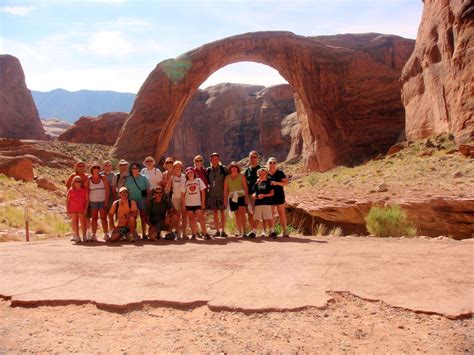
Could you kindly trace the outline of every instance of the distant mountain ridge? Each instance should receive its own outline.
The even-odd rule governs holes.
[[[62,89],[56,89],[49,92],[30,91],[34,100],[39,113],[40,118],[44,119],[53,117],[62,119],[72,123],[79,119],[82,116],[97,116],[107,112],[113,112],[117,111],[126,112],[130,112],[136,95],[132,93],[125,93],[110,91],[83,90],[72,92]]]

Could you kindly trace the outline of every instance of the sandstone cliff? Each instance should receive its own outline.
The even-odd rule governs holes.
[[[63,141],[78,143],[100,144],[107,145],[112,145],[114,144],[125,121],[129,114],[125,112],[111,112],[109,113],[105,113],[96,117],[86,116],[81,117],[71,126],[59,135],[58,140]]]
[[[402,97],[406,113],[406,134],[409,139],[423,138],[434,134],[447,133],[452,133],[458,142],[465,142],[474,138],[474,121],[473,117],[474,107],[474,67],[472,50],[474,46],[474,1],[448,0],[425,0],[423,14],[417,37],[415,50],[403,70],[401,78],[403,85]]]
[[[31,94],[26,85],[24,72],[18,59],[10,55],[0,55],[0,137],[13,138],[38,139],[47,139]]]
[[[265,157],[274,156],[279,160],[286,160],[289,151],[292,144],[292,134],[297,138],[297,123],[295,117],[286,120],[287,116],[295,111],[293,91],[289,85],[279,85],[267,88],[256,86],[226,83],[213,86],[197,92],[191,100],[175,130],[166,154],[175,156],[187,162],[191,162],[195,154],[202,154],[207,161],[209,156],[214,151],[220,152],[223,161],[239,160],[247,156],[250,150],[256,150]],[[301,153],[301,147],[295,143],[292,152],[292,159]]]

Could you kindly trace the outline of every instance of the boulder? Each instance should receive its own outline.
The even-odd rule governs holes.
[[[68,122],[57,118],[49,118],[47,119],[42,119],[41,121],[46,134],[48,140],[54,140],[65,130],[72,125]]]
[[[472,51],[474,44],[474,13],[472,1],[450,0],[426,0],[424,4],[423,14],[416,41],[415,50],[403,69],[401,79],[403,85],[402,98],[406,113],[406,135],[408,139],[418,139],[441,133],[452,133],[458,143],[467,142],[474,138],[474,121],[473,117],[474,109],[473,88],[474,66]]]
[[[0,137],[20,139],[36,139],[45,140],[46,136],[31,94],[26,85],[24,72],[19,61],[16,57],[9,55],[0,55]]]
[[[52,182],[46,178],[41,176],[35,178],[35,180],[38,187],[49,191],[54,191],[58,190],[58,187]]]
[[[224,83],[209,87],[196,93],[191,100],[175,130],[165,155],[172,155],[189,163],[197,153],[201,154],[207,159],[214,150],[219,152],[223,161],[239,160],[247,156],[250,150],[256,150],[265,157],[274,156],[280,160],[285,160],[291,145],[291,137],[284,137],[282,123],[287,115],[295,111],[293,92],[292,88],[286,84],[267,88],[252,85]]]
[[[151,72],[139,91],[131,113],[113,149],[114,156],[132,159],[141,158],[151,152],[157,160],[166,152],[169,142],[187,104],[203,82],[214,72],[227,65],[241,61],[252,61],[268,65],[279,71],[296,93],[306,112],[302,129],[304,160],[307,168],[323,171],[344,163],[349,163],[384,152],[400,138],[404,125],[404,110],[401,102],[399,77],[401,64],[376,57],[373,51],[326,44],[320,40],[296,35],[289,32],[256,32],[234,36],[203,45],[176,58],[163,61]],[[387,46],[386,36],[374,35],[370,41],[370,47]],[[393,55],[407,60],[407,50]],[[199,138],[205,141],[209,136],[204,135]]]
[[[114,145],[121,129],[128,115],[126,112],[109,112],[96,117],[90,116],[81,116],[73,125],[69,127],[60,134],[57,139],[61,141],[80,143]]]
[[[466,157],[474,158],[474,145],[462,144],[461,144],[458,149],[460,153]]]
[[[17,180],[33,181],[34,177],[33,170],[33,162],[29,158],[22,156],[13,156],[15,157],[8,156],[4,156],[0,155],[0,173],[13,178]]]

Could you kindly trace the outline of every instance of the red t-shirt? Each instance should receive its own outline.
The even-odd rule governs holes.
[[[205,168],[201,167],[200,169],[196,168],[194,168],[195,173],[195,177],[198,178],[199,178],[203,181],[207,188],[209,187],[209,183],[207,177],[207,173]]]
[[[71,213],[81,213],[85,212],[87,199],[87,191],[85,188],[81,188],[77,189],[70,188],[68,191],[69,204],[68,205],[68,212]]]

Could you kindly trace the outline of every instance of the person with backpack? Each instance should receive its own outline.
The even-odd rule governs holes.
[[[113,196],[114,201],[118,199],[119,197],[119,189],[125,185],[126,178],[129,176],[129,164],[126,160],[122,159],[118,162],[119,171],[114,177],[111,184],[111,188]]]
[[[228,237],[225,231],[226,220],[225,211],[226,207],[224,203],[224,182],[225,178],[228,174],[228,171],[221,163],[219,154],[215,152],[210,155],[210,165],[207,169],[208,193],[207,200],[207,204],[209,208],[213,213],[214,225],[216,229],[214,236]],[[219,219],[219,214],[220,216],[220,222]]]
[[[132,163],[130,166],[129,176],[126,178],[125,185],[127,187],[129,194],[129,198],[135,202],[139,211],[139,214],[141,222],[142,235],[142,239],[147,239],[145,232],[146,225],[145,216],[146,201],[148,200],[148,196],[150,187],[150,183],[146,177],[140,174],[140,167],[139,163]],[[134,238],[137,240],[140,238],[135,230]]]
[[[258,153],[255,151],[251,151],[249,154],[249,163],[247,167],[244,172],[244,176],[247,178],[248,191],[251,192],[256,183],[258,179],[257,173],[261,168],[258,161],[259,157]],[[252,238],[257,237],[253,231],[255,229],[254,222],[255,200],[254,195],[250,195],[249,201],[249,205],[247,208],[248,221],[252,232],[250,232],[249,237]],[[266,228],[265,223],[267,222],[263,221],[264,229]]]
[[[128,236],[130,241],[134,241],[134,238],[136,226],[136,220],[138,213],[138,209],[135,201],[129,199],[129,193],[127,187],[121,187],[119,190],[120,199],[116,200],[112,205],[109,211],[109,214],[112,218],[113,229],[109,240],[113,242],[117,241]]]

